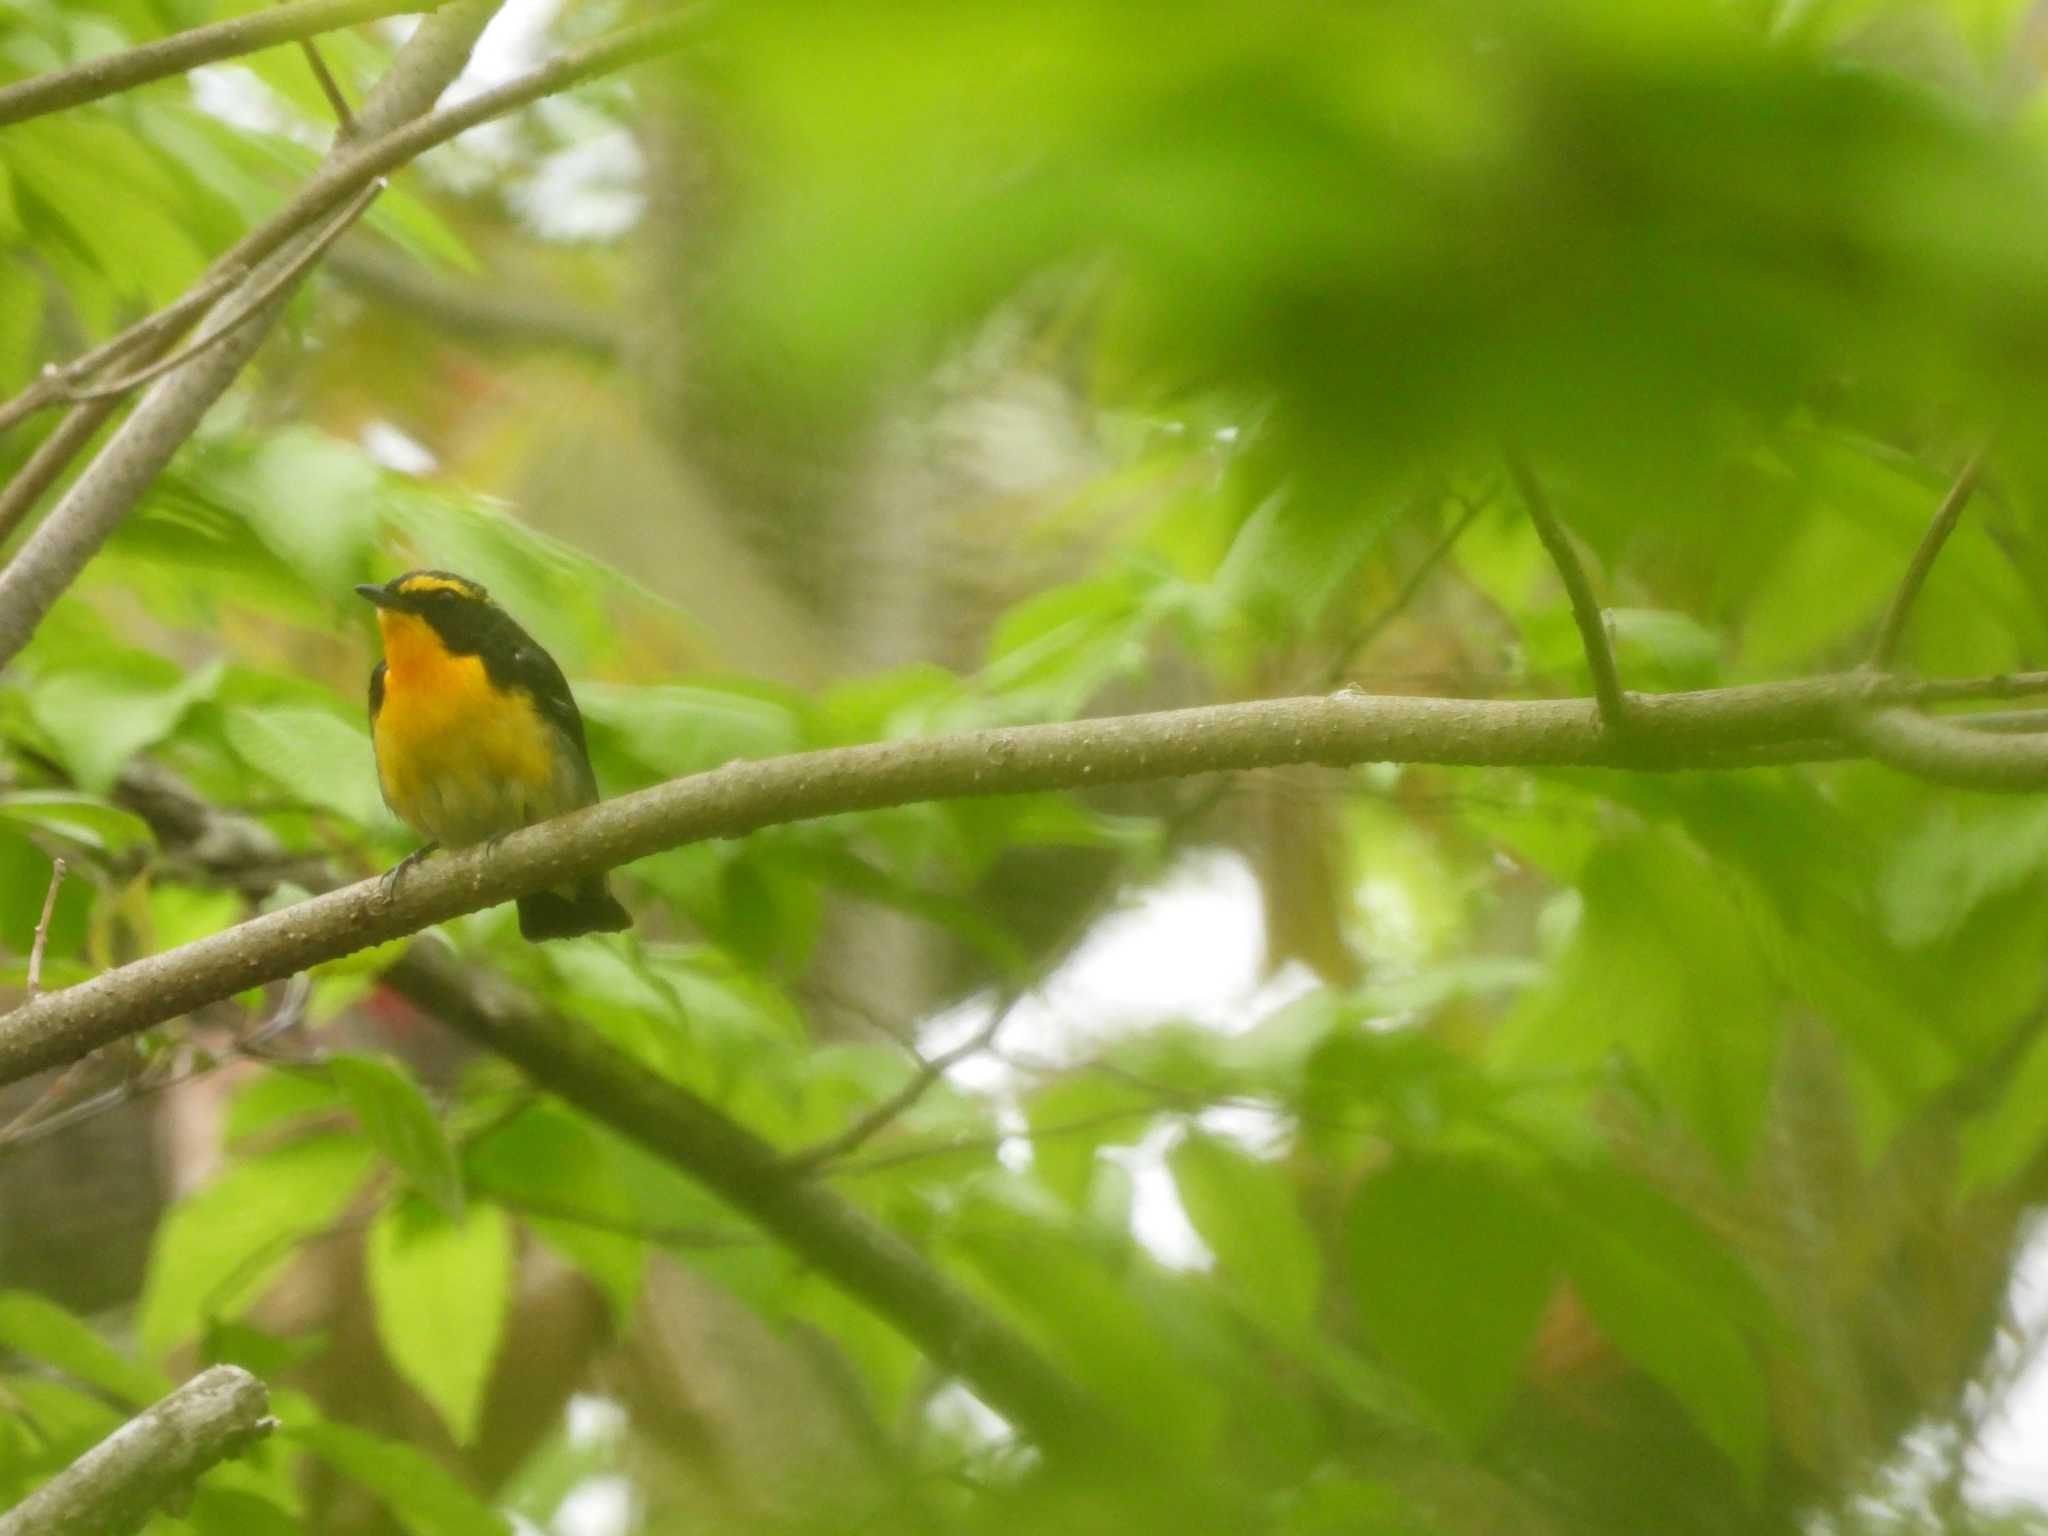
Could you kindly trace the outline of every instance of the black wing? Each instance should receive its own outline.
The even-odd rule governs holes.
[[[370,676],[368,709],[369,717],[373,725],[381,709],[384,695],[386,661],[378,660]]]
[[[595,777],[590,767],[583,722],[566,678],[552,657],[507,616],[497,641],[480,649],[490,681],[501,687],[516,687],[531,695],[541,715],[572,744],[585,795],[593,801],[596,797]]]

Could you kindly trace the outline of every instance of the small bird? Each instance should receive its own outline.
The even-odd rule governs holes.
[[[598,799],[579,710],[556,661],[473,581],[438,570],[414,570],[381,585],[361,584],[354,589],[377,607],[384,657],[370,674],[369,713],[381,792],[394,813],[429,840],[385,877],[392,882],[437,847],[463,848],[588,804]],[[574,887],[535,892],[517,899],[520,933],[531,941],[626,930],[632,922],[600,873]]]

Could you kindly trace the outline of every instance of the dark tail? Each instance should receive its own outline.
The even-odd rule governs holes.
[[[521,937],[533,941],[575,937],[591,933],[623,931],[631,926],[631,916],[611,894],[603,876],[597,876],[568,895],[556,890],[540,891],[517,899],[517,907]]]

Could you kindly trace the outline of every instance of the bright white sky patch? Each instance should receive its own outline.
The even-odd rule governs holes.
[[[1978,1453],[1971,1458],[1969,1486],[1972,1503],[1986,1506],[2021,1504],[2048,1508],[2048,1351],[2036,1350],[2033,1360],[1982,1437]],[[2015,1273],[2008,1307],[2022,1338],[2038,1339],[2048,1335],[2048,1224],[2036,1226]]]
[[[403,473],[422,476],[432,473],[438,466],[438,459],[427,447],[392,423],[380,419],[370,421],[360,431],[360,443],[365,453],[378,465]]]

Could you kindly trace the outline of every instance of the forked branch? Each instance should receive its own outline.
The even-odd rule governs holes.
[[[1621,684],[1603,610],[1566,531],[1557,520],[1529,461],[1517,445],[1510,444],[1505,451],[1506,463],[1531,520],[1564,585],[1582,643],[1603,725],[1618,737],[1628,726],[1628,703]]]

